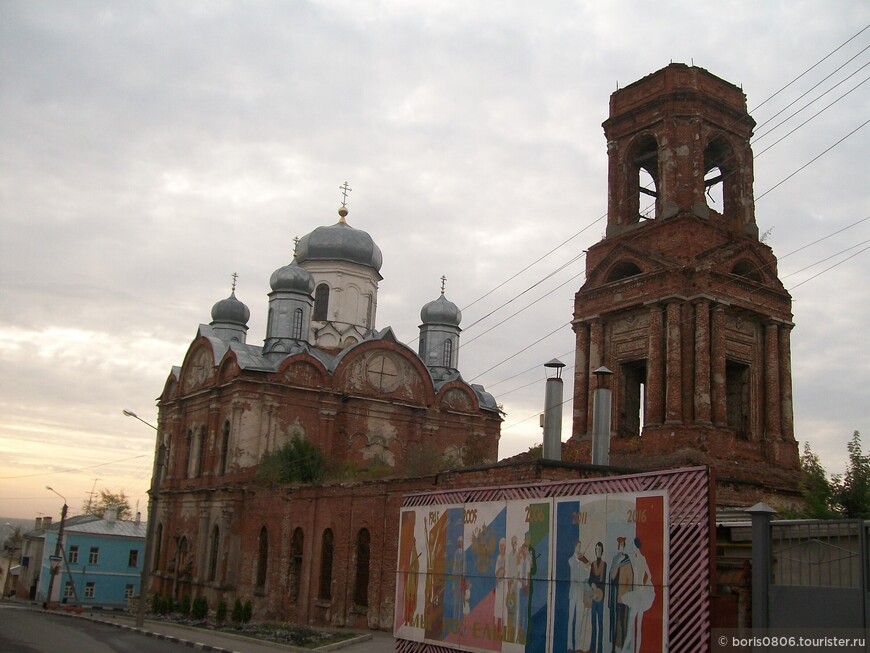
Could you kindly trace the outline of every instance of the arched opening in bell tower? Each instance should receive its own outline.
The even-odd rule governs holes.
[[[704,190],[707,207],[723,216],[728,215],[731,211],[736,186],[734,153],[730,144],[724,137],[718,136],[710,141],[704,151]]]
[[[648,134],[640,136],[633,146],[629,158],[630,169],[626,179],[629,185],[627,197],[632,204],[627,212],[627,216],[635,216],[632,222],[637,222],[642,219],[655,219],[660,215],[659,184],[658,143],[654,135]]]

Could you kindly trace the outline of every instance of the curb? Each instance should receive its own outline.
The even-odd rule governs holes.
[[[147,630],[111,621],[107,619],[97,618],[91,615],[78,614],[74,614],[66,612],[56,612],[52,610],[40,610],[48,614],[64,616],[72,618],[81,618],[115,627],[124,630],[137,633],[150,638],[177,643],[189,648],[216,653],[240,653],[234,650],[184,639]]]

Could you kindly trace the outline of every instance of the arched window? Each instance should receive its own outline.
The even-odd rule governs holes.
[[[444,342],[443,347],[443,358],[442,365],[445,367],[452,367],[453,345],[453,341],[449,339]]]
[[[331,529],[326,529],[322,534],[320,573],[319,584],[318,598],[324,600],[331,600],[331,591],[333,564],[334,544],[334,537]]]
[[[303,328],[303,312],[301,308],[295,308],[294,313],[292,331],[291,337],[298,340],[302,338]]]
[[[162,545],[163,527],[162,523],[158,523],[154,539],[154,549],[152,561],[152,571],[156,571],[160,569],[160,557]]]
[[[737,179],[733,172],[736,168],[733,150],[729,142],[724,138],[720,136],[711,140],[706,147],[704,153],[704,184],[708,207],[725,216],[730,210],[736,190]]]
[[[660,213],[658,156],[658,144],[655,137],[649,134],[640,137],[634,144],[629,163],[631,170],[627,180],[629,186],[627,196],[628,201],[633,203],[626,215],[631,216],[638,216],[632,222],[636,222],[641,218],[649,219],[657,217]]]
[[[293,603],[297,602],[300,594],[303,557],[304,534],[301,528],[296,528],[291,542],[290,563],[290,599]]]
[[[369,567],[370,557],[370,535],[368,530],[364,528],[358,532],[356,547],[356,570],[354,594],[354,603],[359,606],[368,606]]]
[[[220,542],[220,532],[219,527],[215,525],[212,530],[210,545],[210,549],[208,573],[208,581],[215,581],[217,576],[218,558]]]
[[[191,562],[188,558],[188,546],[187,537],[181,536],[178,541],[175,561],[176,569],[176,573],[179,578],[189,577],[191,574]]]
[[[763,280],[757,267],[751,261],[743,259],[737,262],[733,267],[730,274],[743,277],[761,283]]]
[[[615,265],[608,274],[606,281],[611,282],[616,281],[637,275],[642,273],[641,269],[635,264],[629,261],[623,261]]]
[[[255,585],[257,589],[262,590],[265,588],[268,564],[268,533],[265,526],[261,528],[258,541],[258,555],[256,575],[256,581]]]
[[[317,321],[328,321],[328,315],[329,291],[329,285],[322,283],[316,287],[315,292],[314,315],[313,319]]]

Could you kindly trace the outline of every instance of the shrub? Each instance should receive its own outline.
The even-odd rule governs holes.
[[[239,598],[236,598],[233,607],[231,616],[231,620],[235,623],[242,623],[244,614],[242,602]]]
[[[189,595],[184,595],[181,600],[177,606],[177,612],[185,616],[189,616],[191,609],[191,599]]]
[[[295,434],[291,440],[280,448],[266,453],[261,460],[256,473],[256,479],[260,484],[269,485],[294,482],[307,483],[315,483],[322,480],[326,471],[326,459],[321,449],[316,445],[302,439]]]
[[[249,600],[244,603],[243,610],[242,618],[244,623],[248,623],[252,617],[252,604],[250,600]]]
[[[222,599],[218,603],[215,618],[218,623],[222,623],[226,621],[228,609],[227,603]]]
[[[208,615],[208,602],[204,595],[198,595],[193,601],[191,608],[191,618],[198,620],[205,620]]]

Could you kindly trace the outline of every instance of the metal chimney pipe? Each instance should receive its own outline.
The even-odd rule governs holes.
[[[544,365],[545,369],[555,370],[555,376],[547,379],[545,390],[544,435],[542,458],[546,460],[561,461],[561,453],[562,409],[564,392],[563,381],[561,377],[561,371],[566,365],[557,359],[553,359]]]
[[[608,368],[602,366],[593,372],[597,379],[597,386],[594,392],[593,405],[593,431],[592,464],[601,465],[609,465],[612,391],[607,386],[607,378],[613,374]]]

